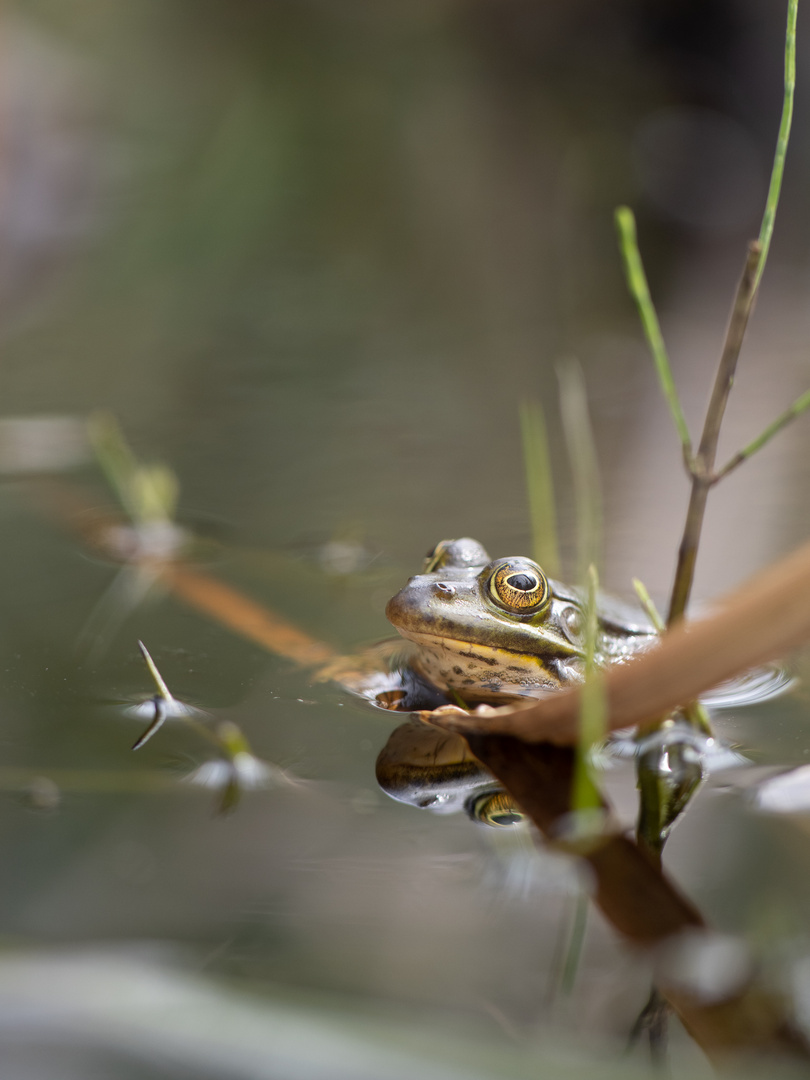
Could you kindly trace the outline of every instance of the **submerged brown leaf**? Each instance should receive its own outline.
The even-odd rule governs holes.
[[[575,758],[572,749],[548,745],[528,745],[510,736],[469,736],[467,740],[473,753],[505,786],[521,808],[553,843],[582,856],[593,871],[594,899],[614,926],[627,937],[641,944],[651,944],[688,928],[702,927],[704,923],[699,913],[674,887],[662,873],[618,827],[609,825],[606,831],[588,835],[581,843],[569,829]]]
[[[701,952],[717,938],[706,926],[700,913],[632,839],[620,832],[605,808],[601,818],[603,831],[581,832],[570,813],[575,754],[571,748],[524,742],[511,736],[467,735],[471,751],[503,784],[552,845],[581,857],[592,873],[592,897],[612,926],[635,944],[653,948],[676,961],[660,965],[659,988],[689,1031],[710,1058],[721,1064],[744,1051],[784,1055],[805,1060],[810,1056],[804,1034],[797,1028],[779,995],[762,982],[754,966],[729,978],[713,978],[709,988],[700,977],[705,965],[689,963],[690,953]],[[736,950],[746,955],[744,944],[732,942]]]

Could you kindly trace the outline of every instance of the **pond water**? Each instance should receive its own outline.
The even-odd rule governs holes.
[[[178,519],[206,539],[200,568],[342,654],[391,635],[383,607],[440,538],[475,535],[497,556],[531,548],[518,415],[522,401],[542,400],[550,428],[565,567],[574,566],[574,509],[557,405],[557,364],[574,355],[584,368],[603,478],[605,588],[629,599],[635,575],[664,603],[687,496],[677,445],[622,279],[611,219],[615,204],[632,202],[688,420],[699,424],[747,239],[757,231],[780,107],[783,13],[716,0],[700,16],[725,27],[712,38],[687,12],[654,18],[593,3],[308,3],[131,0],[127,5],[27,0],[2,17],[7,91],[0,106],[0,329],[1,691],[0,1043],[13,1080],[125,1077],[502,1077],[647,1075],[643,1047],[623,1058],[626,1037],[648,994],[651,967],[592,912],[574,985],[560,986],[566,948],[582,885],[575,862],[539,849],[526,829],[493,830],[391,801],[375,784],[375,761],[394,724],[389,716],[156,588],[147,589],[87,543],[93,510],[115,511],[116,500],[75,425],[100,409],[113,413],[140,461],[166,463],[179,481]],[[718,713],[717,730],[752,763],[714,776],[698,795],[666,847],[666,868],[716,928],[743,938],[782,979],[795,979],[799,1012],[808,1013],[809,811],[761,815],[750,792],[777,768],[810,763],[806,656],[797,656],[795,688],[778,699]],[[806,46],[801,42],[796,126],[773,252],[732,400],[720,458],[751,438],[807,386],[810,261]],[[810,425],[801,420],[712,495],[695,601],[705,604],[807,537]],[[272,767],[227,815],[215,812],[222,793],[182,781],[213,756],[209,744],[172,720],[135,756],[129,748],[147,723],[125,709],[154,692],[136,642],[143,639],[175,697],[239,728],[256,758]],[[636,809],[633,769],[625,762],[604,773],[608,793],[629,825]],[[706,1062],[676,1025],[671,1039],[675,1075],[710,1075]],[[5,421],[46,417],[65,423],[14,428]]]

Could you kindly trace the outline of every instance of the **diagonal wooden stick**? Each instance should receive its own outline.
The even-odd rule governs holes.
[[[180,562],[167,563],[159,567],[159,580],[177,597],[193,608],[248,639],[279,655],[286,657],[304,666],[322,665],[336,660],[337,654],[329,645],[313,638],[269,609],[205,572],[185,567]]]

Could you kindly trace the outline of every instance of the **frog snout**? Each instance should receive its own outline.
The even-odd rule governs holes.
[[[386,616],[391,623],[399,629],[410,628],[415,629],[434,621],[430,609],[432,603],[439,599],[450,599],[455,593],[453,586],[432,582],[428,583],[418,578],[413,579],[388,601],[386,608]]]
[[[385,611],[386,617],[394,626],[399,627],[408,612],[412,613],[415,607],[412,600],[409,603],[408,596],[408,586],[406,586],[396,594],[388,601]]]

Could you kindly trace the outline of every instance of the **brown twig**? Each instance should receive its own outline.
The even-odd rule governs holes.
[[[757,240],[749,245],[745,267],[737,291],[698,450],[690,467],[692,487],[685,525],[680,545],[667,622],[670,627],[683,618],[692,588],[698,547],[704,518],[708,493],[714,481],[713,472],[720,430],[739,355],[756,294],[758,269],[763,249]]]
[[[41,482],[28,490],[39,508],[80,538],[90,550],[130,566],[140,567],[185,604],[254,643],[305,666],[319,666],[336,663],[340,658],[331,646],[312,637],[279,615],[204,570],[191,567],[180,559],[148,559],[127,561],[115,549],[110,540],[120,529],[123,520],[108,508],[95,506],[83,489],[64,480],[57,482]]]
[[[177,597],[198,611],[209,616],[242,636],[259,644],[270,651],[307,666],[321,665],[335,660],[337,655],[330,646],[313,638],[267,608],[203,571],[194,570],[176,562],[162,564],[158,578]]]

